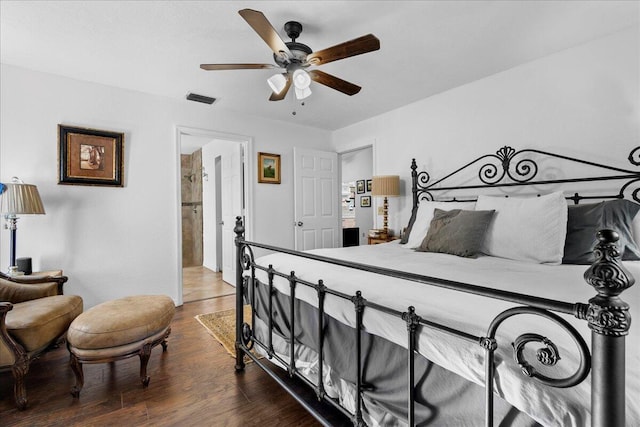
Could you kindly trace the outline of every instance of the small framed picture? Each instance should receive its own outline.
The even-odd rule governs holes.
[[[278,154],[274,154],[259,152],[258,155],[258,182],[260,183],[281,184],[281,156]]]
[[[371,207],[371,196],[361,196],[360,199],[360,206],[363,207]]]
[[[58,184],[104,186],[110,186],[123,187],[124,139],[124,133],[113,132],[109,131],[58,125],[59,175]]]
[[[366,190],[367,192],[371,192],[372,190],[372,180],[366,180]]]
[[[360,194],[365,193],[365,180],[358,180],[356,181],[356,185],[357,193]]]

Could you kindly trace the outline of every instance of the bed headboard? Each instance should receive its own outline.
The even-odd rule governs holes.
[[[459,197],[450,194],[466,191],[478,194],[494,188],[521,187],[534,188],[537,192],[542,188],[553,188],[553,192],[562,189],[567,194],[567,188],[576,183],[593,182],[619,182],[618,193],[613,193],[609,184],[604,190],[590,189],[589,194],[574,191],[572,195],[566,195],[566,200],[571,200],[576,204],[583,200],[621,199],[626,198],[640,203],[640,185],[633,189],[632,184],[640,182],[640,170],[631,170],[535,149],[527,149],[517,150],[509,146],[504,146],[494,153],[482,155],[441,178],[432,182],[429,173],[425,171],[418,172],[415,158],[411,164],[412,188],[412,210],[409,227],[413,224],[420,200],[475,201],[476,197],[465,196]],[[542,165],[546,165],[552,162],[552,169],[562,175],[568,170],[579,168],[580,173],[559,178],[545,177]],[[627,159],[633,166],[640,166],[640,147],[635,147],[631,151]],[[461,184],[449,184],[464,175],[475,177]],[[445,193],[445,199],[436,197]]]

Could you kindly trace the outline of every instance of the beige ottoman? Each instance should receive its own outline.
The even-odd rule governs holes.
[[[175,306],[171,297],[160,295],[143,295],[127,297],[99,304],[78,316],[69,327],[67,335],[67,343],[70,354],[70,364],[76,377],[76,384],[71,391],[73,397],[78,397],[84,383],[82,363],[106,363],[138,355],[140,359],[140,377],[144,387],[148,386],[150,378],[146,375],[146,367],[153,347],[162,344],[163,350],[167,349],[166,339],[171,331],[170,324],[175,312]]]

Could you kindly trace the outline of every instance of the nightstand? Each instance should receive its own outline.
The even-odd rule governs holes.
[[[369,245],[373,245],[377,244],[384,243],[399,239],[399,237],[395,236],[387,236],[386,238],[374,237],[368,236],[368,243]]]

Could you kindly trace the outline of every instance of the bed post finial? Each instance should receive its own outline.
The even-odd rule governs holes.
[[[244,228],[243,220],[241,216],[237,216],[236,219],[234,230],[233,230],[236,234],[236,238],[244,238],[245,226]]]
[[[413,207],[416,207],[418,204],[418,196],[417,189],[418,185],[417,176],[417,166],[415,158],[413,158],[411,164],[410,169],[411,167],[412,187]]]
[[[625,337],[628,333],[631,321],[628,304],[621,300],[619,295],[634,284],[635,280],[622,264],[620,260],[620,253],[616,243],[619,239],[618,232],[606,229],[597,232],[598,243],[594,249],[596,260],[583,275],[585,279],[599,294],[590,300],[588,307],[584,315],[592,332],[592,383],[591,387],[592,411],[592,426],[625,426]]]
[[[606,335],[619,336],[627,335],[630,325],[629,305],[621,300],[619,296],[622,292],[634,284],[635,280],[620,261],[620,253],[616,243],[620,237],[614,230],[604,229],[597,232],[598,243],[594,249],[596,260],[584,274],[585,280],[596,289],[598,295],[589,301],[589,307],[586,317],[592,330],[600,334]]]

